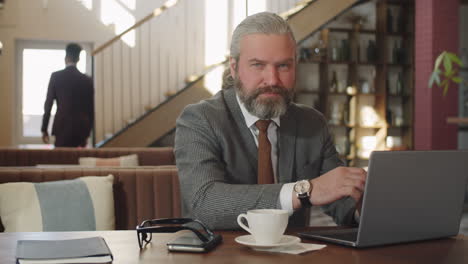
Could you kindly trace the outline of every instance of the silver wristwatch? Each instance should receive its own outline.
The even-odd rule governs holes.
[[[300,180],[302,181],[297,181],[294,186],[294,190],[297,196],[300,201],[303,208],[307,208],[311,206],[310,197],[313,187],[312,183],[308,180]]]

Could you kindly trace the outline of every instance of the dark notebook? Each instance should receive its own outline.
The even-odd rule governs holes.
[[[93,237],[89,238],[64,240],[21,240],[17,241],[16,258],[18,264],[39,263],[111,263],[113,258],[112,254],[104,239],[101,237]]]

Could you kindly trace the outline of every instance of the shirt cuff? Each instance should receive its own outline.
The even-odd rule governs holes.
[[[280,191],[280,201],[281,209],[288,211],[290,217],[294,212],[293,207],[292,195],[295,183],[287,183],[283,185]]]

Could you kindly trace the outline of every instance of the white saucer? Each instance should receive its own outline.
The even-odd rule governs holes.
[[[235,241],[240,244],[248,246],[253,248],[264,249],[278,247],[286,246],[298,243],[301,241],[299,237],[287,235],[283,235],[279,242],[274,244],[257,244],[253,236],[251,235],[243,235],[245,236],[240,236],[235,238]]]

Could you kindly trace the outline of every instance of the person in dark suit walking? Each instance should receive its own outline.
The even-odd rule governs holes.
[[[57,104],[57,109],[52,129],[52,135],[55,136],[55,147],[82,147],[86,146],[86,142],[94,123],[94,90],[92,78],[80,72],[76,67],[82,47],[77,44],[73,43],[67,45],[65,60],[66,68],[62,70],[52,73],[49,83],[47,95],[44,107],[44,113],[41,130],[43,143],[49,144],[49,135],[47,130],[52,106],[55,100]]]

